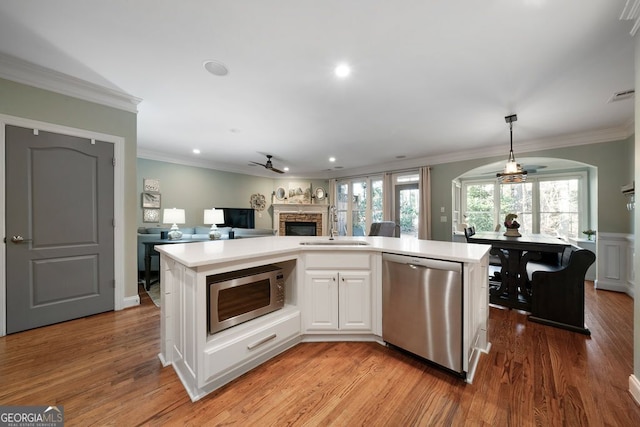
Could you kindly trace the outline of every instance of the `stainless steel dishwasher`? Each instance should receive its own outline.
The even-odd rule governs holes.
[[[464,377],[462,366],[462,307],[463,303],[462,282],[462,263],[383,253],[382,306],[383,341],[408,351],[444,367]]]

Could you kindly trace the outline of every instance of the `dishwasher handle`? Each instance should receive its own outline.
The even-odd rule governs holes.
[[[451,261],[446,261],[434,259],[411,256],[384,253],[382,257],[383,262],[392,262],[440,270],[453,271],[461,274],[462,270],[462,263]]]

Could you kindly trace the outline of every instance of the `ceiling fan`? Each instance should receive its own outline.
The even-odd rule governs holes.
[[[280,174],[284,173],[284,171],[282,171],[276,168],[274,168],[271,159],[274,156],[266,154],[267,159],[267,163],[263,164],[256,162],[251,161],[250,163],[251,163],[262,166],[267,169]]]

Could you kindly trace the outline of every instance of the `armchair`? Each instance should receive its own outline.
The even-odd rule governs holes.
[[[595,254],[588,250],[573,247],[568,262],[556,271],[533,271],[531,284],[532,288],[532,310],[529,320],[589,335],[590,331],[584,323],[584,283],[587,270],[594,262],[596,258]]]

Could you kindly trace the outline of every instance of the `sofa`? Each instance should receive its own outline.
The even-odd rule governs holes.
[[[144,258],[145,246],[142,242],[160,240],[162,232],[168,232],[171,228],[149,227],[139,227],[137,236],[138,246],[138,269],[139,273],[144,274],[145,268]],[[275,235],[275,230],[269,229],[218,227],[218,230],[221,234],[221,240],[225,240],[229,239],[229,231],[233,230],[235,239],[251,238],[258,237],[271,236]],[[195,227],[181,227],[180,230],[183,234],[182,239],[187,240],[209,240],[210,227],[204,226],[197,226]],[[159,267],[159,261],[158,257],[151,257],[151,271],[158,271]]]

